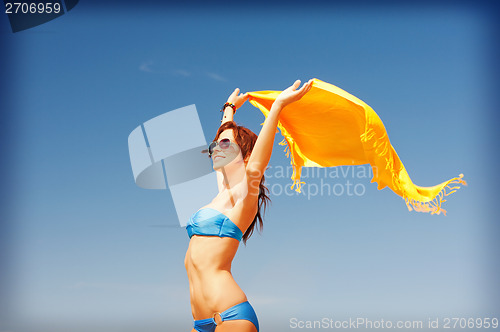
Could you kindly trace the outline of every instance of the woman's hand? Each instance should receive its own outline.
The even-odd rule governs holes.
[[[229,97],[227,101],[228,102],[234,104],[237,109],[241,107],[248,98],[248,93],[243,94],[242,92],[240,95],[240,91],[237,87]]]
[[[311,78],[308,82],[303,85],[301,89],[295,90],[300,86],[301,80],[296,80],[293,85],[282,91],[273,104],[276,104],[282,108],[294,102],[299,100],[311,89],[313,81]]]

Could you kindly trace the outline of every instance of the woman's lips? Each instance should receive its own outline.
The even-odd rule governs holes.
[[[219,157],[220,158],[225,158],[223,156],[219,155],[215,156],[214,156],[213,160],[214,160]]]

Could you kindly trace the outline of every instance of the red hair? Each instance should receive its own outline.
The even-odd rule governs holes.
[[[243,160],[250,156],[258,137],[256,134],[246,127],[237,125],[234,121],[227,121],[220,126],[213,141],[217,141],[221,133],[226,130],[231,129],[233,130],[233,134],[236,141],[241,150]],[[247,240],[252,235],[255,228],[258,223],[258,230],[261,231],[263,227],[263,215],[267,206],[267,202],[272,202],[268,196],[269,192],[268,188],[264,185],[265,177],[263,174],[259,185],[258,210],[252,222],[242,237],[244,243],[245,245]]]

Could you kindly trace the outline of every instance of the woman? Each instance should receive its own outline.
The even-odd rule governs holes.
[[[223,108],[224,113],[222,123],[213,142],[209,145],[209,154],[213,162],[213,167],[217,174],[219,193],[209,204],[203,207],[192,215],[186,227],[191,240],[184,260],[190,286],[191,307],[194,320],[194,329],[190,332],[227,331],[250,332],[260,331],[255,312],[248,302],[245,294],[233,279],[231,272],[231,264],[242,238],[245,243],[251,235],[257,223],[262,227],[261,207],[266,205],[269,199],[265,193],[267,189],[264,185],[264,172],[270,159],[280,112],[289,104],[298,100],[310,90],[312,83],[311,79],[299,89],[300,83],[298,79],[294,84],[282,92],[273,104],[258,137],[248,129],[237,125],[233,121],[233,115],[237,108],[241,107],[248,98],[248,94],[239,94],[239,88],[231,94]]]

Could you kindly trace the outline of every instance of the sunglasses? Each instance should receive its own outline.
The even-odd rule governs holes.
[[[223,150],[225,150],[229,148],[231,144],[231,142],[229,138],[224,138],[217,142],[217,141],[212,142],[208,147],[208,153],[209,157],[211,157],[215,148],[217,145]]]

